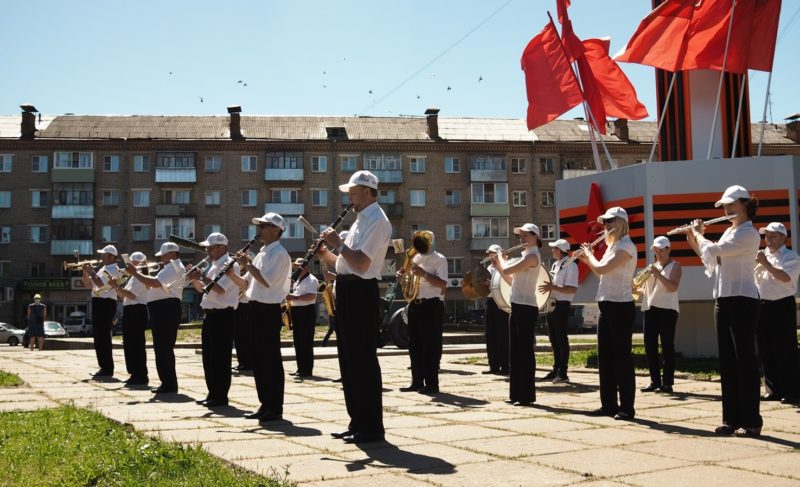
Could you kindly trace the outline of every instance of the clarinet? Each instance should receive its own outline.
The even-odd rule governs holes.
[[[230,268],[236,261],[233,257],[222,266],[219,272],[208,284],[203,287],[203,293],[206,294],[210,293],[213,287],[227,272]],[[258,231],[255,236],[249,241],[245,245],[239,252],[247,252],[252,245],[259,239]]]
[[[315,255],[324,242],[324,240],[320,237],[309,249],[304,257],[302,262],[297,269],[295,269],[291,275],[291,281],[296,282],[303,270],[308,264],[309,262]],[[351,210],[353,205],[352,204],[347,206],[337,218],[330,226],[333,230],[337,230],[350,210]]]

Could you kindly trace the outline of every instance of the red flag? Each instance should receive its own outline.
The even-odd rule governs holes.
[[[624,51],[616,60],[648,65],[669,71],[704,69],[722,70],[723,63],[727,72],[743,73],[748,69],[770,71],[772,67],[781,0],[710,0],[666,0],[643,20]],[[733,15],[730,40],[725,57],[731,15]]]
[[[583,243],[588,243],[594,241],[604,229],[602,224],[597,222],[597,218],[602,215],[605,211],[599,185],[597,182],[592,182],[590,188],[590,192],[585,221],[580,221],[572,223],[562,224],[561,229],[569,234],[571,244],[579,245]],[[579,282],[582,282],[590,270],[587,266],[582,263],[578,262],[579,272]],[[594,247],[594,254],[599,260],[605,250],[605,244],[602,240],[599,244]]]
[[[552,120],[582,102],[582,98],[580,90],[558,37],[554,24],[550,22],[538,35],[531,40],[524,50],[521,61],[522,68],[525,73],[526,87],[528,101],[527,120],[528,129],[532,130]]]
[[[602,102],[606,115],[613,117],[634,120],[639,120],[649,116],[645,106],[638,100],[635,89],[625,74],[614,60],[609,57],[610,40],[606,39],[588,39],[582,42],[585,49],[585,57],[591,70],[593,78],[602,97]],[[584,80],[584,72],[581,70],[581,79]]]
[[[556,0],[557,14],[559,22],[562,26],[561,37],[568,56],[572,59],[576,59],[582,56],[584,51],[583,46],[580,40],[575,34],[573,30],[571,21],[569,18],[567,9],[570,4],[570,0]]]

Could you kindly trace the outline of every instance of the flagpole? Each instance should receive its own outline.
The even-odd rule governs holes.
[[[707,159],[711,159],[712,148],[716,129],[717,114],[719,110],[721,94],[727,60],[727,56],[730,42],[735,12],[736,0],[731,0],[731,13],[723,57],[723,62],[716,97],[715,107],[712,120],[712,124],[707,153]]]
[[[761,123],[761,128],[757,156],[761,156],[764,138],[766,121],[766,114],[769,100],[770,96],[770,90],[772,75],[772,70],[769,73],[764,106]]]
[[[659,118],[657,130],[655,139],[654,139],[650,154],[649,156],[648,163],[652,162],[661,131],[663,126],[665,114],[672,94],[675,80],[677,73],[676,71],[673,71],[667,94],[662,109],[661,114]]]
[[[742,79],[739,96],[736,123],[734,132],[733,143],[731,150],[731,158],[735,158],[739,131],[741,118],[743,98],[745,88],[747,79],[747,75],[746,73],[742,75]]]

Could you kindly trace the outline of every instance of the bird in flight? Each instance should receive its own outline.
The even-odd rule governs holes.
[[[244,88],[245,87],[248,86],[247,83],[243,83]]]
[[[238,79],[237,84],[242,84],[243,82],[243,80],[239,80]]]
[[[369,90],[369,94],[373,94],[373,90]]]
[[[451,91],[452,90],[451,86],[447,86],[447,91]]]
[[[483,80],[482,76],[479,76],[478,81],[479,82],[481,82]]]
[[[204,101],[203,97],[199,97],[200,103],[203,103]]]
[[[173,75],[173,72],[171,71],[170,70],[169,75]]]
[[[416,95],[416,98],[419,99],[422,97],[420,95]]]

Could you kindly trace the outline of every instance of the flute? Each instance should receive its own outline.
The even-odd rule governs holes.
[[[709,226],[713,224],[719,223],[730,220],[736,217],[735,213],[734,214],[727,215],[702,222],[702,226],[705,227]],[[681,233],[686,233],[692,229],[693,225],[691,223],[672,229],[665,234],[668,236]]]
[[[583,250],[579,248],[570,255],[570,257],[562,264],[562,268],[578,259],[583,254]],[[606,238],[608,234],[608,230],[604,230],[597,239],[590,243],[588,247],[592,248]]]
[[[526,244],[522,243],[507,249],[501,250],[500,253],[505,254],[507,254],[523,248],[524,248]],[[491,261],[492,257],[490,256],[486,257],[480,261],[481,265]]]

